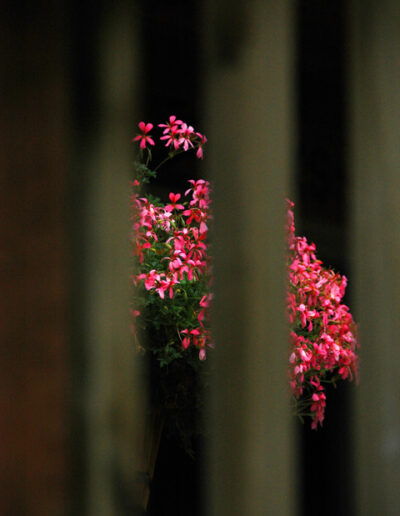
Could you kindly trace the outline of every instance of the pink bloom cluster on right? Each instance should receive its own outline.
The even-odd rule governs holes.
[[[287,315],[290,325],[289,379],[291,391],[296,400],[298,416],[311,416],[313,430],[322,424],[325,416],[326,398],[324,383],[334,383],[341,379],[358,380],[358,358],[356,352],[358,345],[356,326],[348,307],[341,303],[347,283],[347,278],[325,268],[315,254],[316,249],[314,244],[309,244],[306,238],[295,236],[295,230],[293,209],[294,204],[288,200],[287,225],[288,264]]]

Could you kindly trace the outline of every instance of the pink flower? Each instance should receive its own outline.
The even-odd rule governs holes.
[[[212,294],[207,294],[209,295],[204,295],[201,299],[199,303],[201,309],[198,314],[198,320],[202,325],[202,321],[206,318],[206,311],[210,306],[211,301],[212,297]]]
[[[186,152],[189,148],[194,146],[192,141],[194,136],[195,136],[194,128],[192,126],[188,126],[185,122],[181,126],[180,130],[181,138],[181,144]]]
[[[201,209],[207,209],[210,203],[210,196],[209,198],[210,190],[210,186],[209,182],[201,179],[196,181],[190,180],[188,181],[192,184],[192,188],[186,189],[185,195],[191,192],[192,194],[192,201],[190,201],[190,206],[196,206]]]
[[[326,404],[326,398],[322,384],[325,380],[353,379],[353,373],[357,381],[357,357],[355,352],[357,345],[356,326],[347,306],[341,303],[347,283],[347,279],[324,267],[316,257],[314,244],[309,244],[306,238],[295,236],[294,216],[292,209],[294,204],[288,201],[288,214],[286,227],[288,256],[287,270],[288,274],[287,315],[291,328],[290,336],[289,373],[289,383],[293,395],[297,400],[302,396],[302,412],[311,413],[312,429],[323,423]]]
[[[189,331],[188,329],[181,330],[181,332],[179,333],[186,335],[184,339],[182,341],[182,345],[185,349],[193,342],[194,345],[197,345],[197,339],[200,334],[200,333],[199,329],[194,329]]]
[[[138,135],[131,141],[140,141],[140,148],[142,149],[146,148],[146,144],[148,143],[151,145],[155,145],[154,141],[151,136],[152,135],[147,134],[153,129],[153,124],[149,123],[145,124],[142,120],[138,125],[139,128],[142,132],[143,133]]]
[[[136,255],[140,257],[139,258],[140,263],[143,263],[144,256],[143,254],[143,250],[145,249],[149,249],[151,248],[151,244],[147,241],[140,242],[139,239],[136,239]]]
[[[159,294],[161,299],[164,299],[165,295],[165,293],[168,289],[169,293],[169,298],[172,299],[173,297],[173,286],[179,283],[178,278],[177,280],[177,275],[174,273],[173,275],[161,280],[158,287],[155,289],[158,293]]]
[[[199,142],[198,147],[196,154],[197,158],[202,159],[203,159],[203,147],[207,141],[207,138],[203,135],[197,131],[196,136],[198,136],[200,140],[200,144]]]
[[[160,140],[167,140],[165,146],[167,147],[173,145],[174,149],[177,150],[180,146],[182,142],[182,137],[180,128],[176,125],[170,128],[164,135],[165,136],[160,137]]]
[[[163,133],[163,134],[167,134],[168,133],[174,128],[183,124],[184,123],[180,120],[177,120],[176,116],[175,115],[171,115],[169,118],[169,122],[168,122],[165,124],[158,124],[159,127],[164,128]]]
[[[171,212],[174,210],[183,210],[184,208],[185,207],[181,204],[177,204],[177,203],[181,197],[181,194],[177,193],[179,194],[170,193],[169,196],[169,198],[171,202],[171,204],[167,205],[165,208],[166,211]]]
[[[161,277],[154,268],[148,274],[144,273],[138,275],[136,279],[143,279],[144,281],[146,290],[150,290],[155,287],[158,282],[160,281]]]
[[[158,328],[157,317],[147,310],[148,300],[160,307],[171,320],[171,327],[165,332],[166,342],[170,343],[177,331],[181,338],[183,350],[192,345],[197,348],[199,360],[206,360],[207,348],[212,348],[210,330],[210,306],[211,294],[207,293],[211,285],[207,237],[208,229],[208,221],[211,217],[210,208],[210,190],[208,182],[202,180],[192,181],[190,187],[191,198],[182,202],[180,193],[170,192],[168,202],[164,204],[141,197],[136,192],[136,187],[141,187],[138,180],[131,185],[135,188],[132,195],[134,252],[138,258],[138,274],[133,277],[133,283],[140,286],[138,293],[138,300],[142,315],[140,321],[143,328],[150,327],[160,335],[160,341],[164,338],[165,322]],[[207,140],[204,135],[195,132],[194,128],[171,115],[166,123],[158,124],[162,132],[161,139],[168,148],[168,160],[178,152],[194,149],[198,158],[203,158],[203,147]],[[154,124],[139,122],[140,133],[134,139],[143,150],[155,144],[151,134]],[[145,183],[148,176],[146,170],[138,170],[141,183]],[[187,320],[188,329],[178,323],[183,320]],[[148,151],[147,158],[152,158]]]

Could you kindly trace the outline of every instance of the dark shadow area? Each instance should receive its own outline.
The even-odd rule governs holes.
[[[162,438],[153,481],[151,487],[151,494],[148,509],[149,516],[164,516],[177,515],[182,516],[186,515],[197,516],[205,515],[204,494],[199,490],[202,484],[201,469],[203,450],[202,443],[199,439],[194,442],[194,458],[190,457],[183,448],[181,443],[175,436],[164,433]]]
[[[297,222],[297,232],[316,244],[318,258],[341,274],[348,274],[347,230],[348,212],[346,193],[347,170],[346,83],[345,71],[347,38],[345,19],[345,3],[340,0],[327,3],[319,0],[297,3],[296,88],[298,131],[297,166],[297,180],[299,200],[296,210]],[[335,388],[327,389],[327,410],[323,428],[314,431],[308,426],[298,426],[301,446],[300,484],[301,514],[312,516],[326,515],[345,516],[354,514],[352,446],[352,434],[349,426],[352,384],[342,382]],[[348,291],[344,302],[348,304],[352,293]]]
[[[200,4],[196,1],[175,0],[171,2],[164,2],[160,0],[151,0],[140,5],[142,33],[143,63],[143,120],[154,124],[153,135],[157,140],[163,132],[155,124],[167,122],[170,115],[174,115],[201,132],[201,123],[202,87],[200,69]],[[200,490],[203,455],[202,445],[199,439],[194,440],[194,457],[190,457],[183,447],[179,437],[172,432],[164,431],[162,437],[153,480],[151,487],[148,514],[152,516],[199,516],[203,513],[202,498]],[[160,169],[157,179],[151,187],[151,191],[165,200],[171,191],[183,193],[187,189],[188,179],[199,179],[200,162],[191,153],[184,153]],[[167,153],[157,144],[153,152],[153,164],[157,164]],[[136,124],[132,130],[136,131]]]

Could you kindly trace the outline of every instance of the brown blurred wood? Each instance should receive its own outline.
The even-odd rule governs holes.
[[[66,350],[66,318],[68,267],[65,206],[67,164],[66,159],[66,89],[64,73],[65,59],[62,37],[63,13],[46,5],[46,12],[27,12],[7,2],[1,9],[0,28],[3,39],[0,58],[0,133],[1,137],[0,160],[0,462],[0,514],[30,516],[48,514],[56,516],[64,514],[66,501],[66,461],[68,374]]]

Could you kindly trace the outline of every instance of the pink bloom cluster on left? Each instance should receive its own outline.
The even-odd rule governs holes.
[[[140,143],[140,148],[142,149],[146,148],[146,145],[149,144],[154,146],[155,142],[154,141],[149,133],[153,128],[153,124],[149,123],[146,124],[146,123],[142,121],[138,125],[141,132],[142,133],[138,135],[132,140],[135,141],[139,141]]]
[[[192,126],[188,125],[181,120],[177,119],[176,115],[171,115],[167,123],[159,124],[158,125],[162,130],[162,135],[160,138],[161,141],[166,141],[165,146],[171,148],[175,151],[181,150],[186,151],[192,148],[196,148],[196,157],[203,160],[203,146],[207,143],[207,138],[201,132],[196,132]],[[140,147],[142,150],[146,148],[148,144],[154,146],[155,143],[152,137],[149,133],[154,127],[152,123],[146,123],[142,121],[138,125],[141,132],[132,140],[140,142]]]
[[[132,184],[134,189],[132,198],[133,208],[133,227],[135,250],[141,272],[133,278],[136,286],[142,283],[149,293],[153,292],[166,302],[173,299],[176,292],[180,292],[188,282],[211,282],[211,261],[208,252],[208,222],[211,218],[210,183],[204,179],[190,181],[183,200],[180,193],[169,193],[169,203],[152,203],[145,197],[141,197],[137,189],[141,184],[136,179]],[[193,313],[190,326],[177,328],[182,348],[186,349],[191,345],[198,347],[200,360],[206,359],[206,349],[212,346],[209,324],[209,310],[212,294],[206,293],[199,299],[197,308]],[[172,146],[172,152],[194,150],[198,158],[203,158],[203,146],[207,141],[206,137],[172,115],[166,124],[158,124],[163,130],[160,140],[166,141],[165,146]],[[134,141],[140,142],[140,148],[146,148],[147,143],[154,144],[148,133],[154,125],[142,122],[138,125],[143,133],[135,137]],[[157,263],[157,268],[148,268],[149,263]]]

